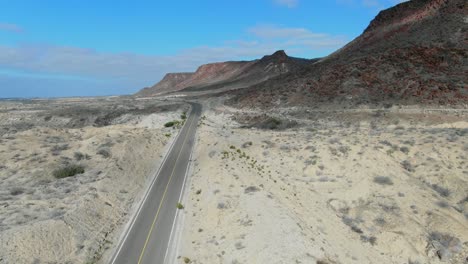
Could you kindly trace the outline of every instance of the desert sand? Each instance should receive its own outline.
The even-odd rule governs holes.
[[[357,109],[344,111],[330,107],[326,110],[282,108],[272,112],[243,111],[215,104],[208,104],[199,128],[197,146],[194,152],[193,173],[187,186],[183,202],[185,207],[178,221],[182,229],[177,246],[177,263],[465,263],[468,255],[468,172],[467,160],[468,140],[468,125],[467,112],[463,110],[445,111],[438,109],[431,111],[415,107],[384,109]],[[287,129],[263,129],[254,127],[270,127],[269,121],[262,123],[260,116],[270,116],[280,124],[289,124]]]

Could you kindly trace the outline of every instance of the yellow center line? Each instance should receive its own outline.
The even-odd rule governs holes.
[[[184,146],[189,134],[189,132],[191,128],[193,123],[194,117],[192,117],[192,120],[188,129],[180,150],[180,151],[176,160],[168,182],[166,186],[162,197],[158,208],[151,226],[150,230],[148,234],[144,245],[140,255],[139,257],[138,264],[140,264],[144,255],[145,251],[151,235],[153,231],[154,227],[164,200],[168,189],[168,187],[171,181],[178,161],[182,152]]]

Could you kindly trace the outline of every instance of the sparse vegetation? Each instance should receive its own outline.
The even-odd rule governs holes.
[[[253,193],[259,191],[259,189],[255,186],[251,186],[247,187],[244,191],[244,193],[248,194],[249,193]]]
[[[98,150],[97,153],[97,154],[103,156],[101,157],[107,158],[111,157],[111,153],[109,149],[107,148],[102,148]]]
[[[393,183],[390,177],[384,176],[377,176],[375,177],[374,178],[374,182],[379,184],[382,185],[393,185]]]
[[[65,150],[69,149],[69,145],[67,144],[62,144],[60,145],[54,145],[51,149],[52,155],[56,156],[60,155],[61,152]]]
[[[168,128],[171,127],[177,127],[180,123],[180,121],[171,121],[166,123],[165,122],[164,127]]]
[[[253,145],[252,141],[247,141],[249,142],[246,142],[242,144],[242,148],[247,148]]]
[[[351,218],[347,216],[344,216],[342,219],[343,223],[350,227],[352,231],[358,233],[358,234],[362,234],[363,233],[362,229],[357,226],[357,225],[359,221],[355,219]]]
[[[363,235],[360,236],[361,241],[368,243],[369,243],[374,246],[376,244],[377,238],[374,236],[370,236],[370,237]]]
[[[410,153],[409,152],[409,148],[405,146],[401,147],[400,146],[400,151],[406,154]]]
[[[179,202],[176,204],[176,208],[180,210],[184,209],[184,206]]]
[[[437,192],[437,193],[443,197],[449,197],[450,195],[450,190],[441,186],[437,184],[432,184],[430,185],[433,190]]]
[[[75,160],[78,161],[85,160],[83,159],[89,160],[91,158],[88,154],[84,154],[80,152],[75,152],[74,155]]]
[[[401,164],[403,168],[409,172],[414,172],[414,168],[412,164],[407,160],[404,160]]]
[[[58,179],[75,176],[75,175],[79,174],[83,174],[85,171],[84,167],[80,165],[69,165],[58,169],[53,172],[53,176]]]
[[[434,249],[436,253],[440,260],[445,261],[449,261],[455,254],[459,253],[462,249],[462,244],[460,240],[456,237],[452,236],[451,234],[434,231],[429,234],[428,239],[430,244]]]
[[[25,190],[23,188],[19,187],[14,187],[16,188],[13,188],[10,192],[11,195],[16,196],[24,193]]]

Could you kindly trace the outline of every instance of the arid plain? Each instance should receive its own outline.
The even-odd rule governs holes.
[[[467,164],[468,142],[468,120],[466,110],[425,109],[417,107],[367,108],[344,110],[330,106],[327,110],[284,108],[266,112],[242,111],[219,104],[208,104],[199,131],[198,142],[195,151],[193,175],[186,191],[184,215],[182,222],[184,232],[180,235],[179,256],[194,263],[464,263],[468,253],[468,168]]]
[[[179,119],[183,111],[187,111],[187,106],[173,103],[116,98],[69,98],[71,99],[6,101],[0,102],[0,182],[0,263],[96,263],[115,246],[125,225],[135,210],[154,173],[179,129],[164,127],[164,123]]]

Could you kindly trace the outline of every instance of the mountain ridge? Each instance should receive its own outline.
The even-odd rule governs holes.
[[[279,50],[272,54],[264,56],[260,59],[249,61],[233,61],[210,63],[199,66],[194,73],[169,73],[159,82],[151,87],[145,88],[138,92],[136,96],[155,96],[173,92],[184,91],[191,91],[217,89],[226,84],[232,85],[229,87],[241,88],[249,86],[269,79],[270,78],[286,73],[292,70],[294,71],[317,60],[312,60],[292,57],[288,56],[284,50]],[[184,74],[184,78],[173,78],[180,74]]]

